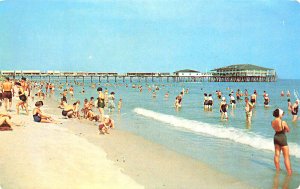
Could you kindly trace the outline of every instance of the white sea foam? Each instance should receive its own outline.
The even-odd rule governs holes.
[[[145,117],[151,118],[161,122],[163,122],[179,128],[183,128],[196,133],[208,134],[208,135],[219,138],[228,139],[238,143],[250,146],[257,149],[274,151],[274,146],[272,138],[267,138],[259,135],[252,132],[246,132],[240,129],[234,128],[233,127],[225,128],[219,125],[213,125],[208,123],[204,123],[199,121],[185,119],[171,115],[164,114],[141,108],[134,108],[134,112]],[[300,159],[300,146],[294,143],[289,143],[290,150],[290,154]]]

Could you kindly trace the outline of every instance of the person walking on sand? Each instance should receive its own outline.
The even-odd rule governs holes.
[[[20,106],[24,107],[27,115],[29,115],[28,108],[27,99],[27,95],[26,97],[25,92],[22,86],[21,87],[21,83],[17,82],[16,85],[19,91],[18,90],[19,99],[20,99],[18,103],[16,105],[17,114],[19,114],[19,108]]]
[[[298,115],[297,117],[299,106],[298,108],[299,104],[299,101],[298,98],[292,107],[292,111],[291,112],[293,116],[292,122],[293,120],[293,122],[297,121]]]
[[[252,105],[251,101],[250,103],[248,97],[245,97],[245,104],[246,102],[245,106],[246,120],[247,123],[251,124],[252,118],[253,103]]]
[[[276,118],[272,121],[272,128],[273,128],[275,132],[274,139],[275,152],[274,157],[274,163],[277,171],[280,171],[280,156],[281,150],[283,153],[284,161],[286,169],[288,175],[292,175],[292,170],[290,160],[289,149],[287,141],[287,137],[286,137],[285,133],[290,131],[290,130],[286,122],[281,120],[284,114],[283,110],[279,109],[277,109],[273,112],[273,116]]]
[[[222,97],[222,102],[221,100],[219,111],[220,109],[221,116],[221,120],[225,119],[228,120],[228,113],[227,112],[228,106],[226,102],[226,98],[224,97]]]
[[[12,106],[12,102],[13,90],[13,86],[11,82],[10,81],[9,77],[7,77],[6,76],[5,81],[3,84],[3,92],[4,106],[6,111],[8,110],[10,111]],[[9,107],[8,105],[9,103]]]

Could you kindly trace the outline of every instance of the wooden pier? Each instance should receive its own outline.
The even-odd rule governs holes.
[[[28,78],[32,80],[44,80],[49,82],[57,80],[84,82],[88,80],[91,82],[149,82],[220,82],[272,82],[276,81],[277,77],[275,70],[252,65],[246,64],[241,65],[234,65],[226,67],[220,68],[215,69],[209,72],[203,73],[193,70],[182,70],[172,73],[133,72],[120,74],[119,73],[111,72],[103,73],[105,72],[69,72],[49,71],[43,72],[38,70],[18,71],[0,71],[0,75],[4,76],[8,76],[14,79],[18,79],[22,77]]]

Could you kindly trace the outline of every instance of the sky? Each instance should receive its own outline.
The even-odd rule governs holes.
[[[42,70],[109,72],[125,73],[130,72],[172,72],[182,69],[193,69],[204,72],[213,69],[234,64],[251,64],[276,69],[280,78],[289,79],[300,79],[300,0],[157,0],[134,0],[130,1],[86,0],[0,0],[0,70]]]

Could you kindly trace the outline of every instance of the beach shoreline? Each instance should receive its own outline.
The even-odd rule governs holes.
[[[112,130],[110,135],[99,135],[98,126],[93,122],[89,122],[85,120],[63,119],[60,113],[61,110],[56,107],[57,103],[53,98],[45,100],[45,110],[63,123],[61,125],[57,125],[42,123],[34,123],[31,116],[20,115],[18,119],[25,121],[25,127],[15,127],[13,132],[1,133],[9,145],[1,149],[1,154],[7,154],[0,158],[2,163],[0,166],[2,173],[0,176],[0,185],[3,189],[10,188],[53,188],[62,188],[67,185],[76,188],[103,188],[103,184],[107,188],[124,188],[124,183],[128,184],[126,188],[162,188],[252,188],[252,187],[228,175],[222,173],[197,160],[191,158],[168,149],[161,145],[154,143],[132,133],[119,129],[121,126],[116,123],[116,129]],[[110,165],[104,172],[112,176],[112,172],[118,178],[109,178],[113,180],[105,182],[97,177],[103,173],[102,169],[97,170],[90,162],[103,165]],[[63,172],[55,172],[55,168],[58,168],[62,166]],[[59,179],[63,174],[68,174],[67,179]],[[56,158],[54,154],[60,154],[63,158]],[[33,182],[32,178],[38,178],[40,181]],[[52,180],[53,185],[46,182],[46,180]],[[12,150],[14,151],[13,155],[8,155]],[[122,181],[114,183],[114,179]],[[101,157],[101,160],[96,160],[96,157]],[[21,139],[23,145],[19,145]],[[74,171],[79,173],[77,174],[71,173]],[[81,179],[77,180],[78,174]],[[30,155],[31,152],[36,155]],[[28,174],[32,176],[24,176]]]

